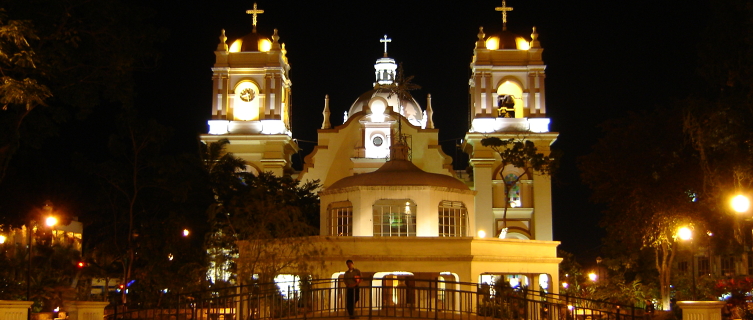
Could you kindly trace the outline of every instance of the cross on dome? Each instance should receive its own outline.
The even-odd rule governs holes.
[[[384,57],[387,57],[387,44],[392,41],[391,39],[386,36],[388,35],[383,35],[385,36],[381,39],[380,40],[381,43],[384,43]]]
[[[503,27],[503,31],[508,29],[506,27],[507,19],[507,12],[512,11],[513,11],[513,8],[511,7],[507,7],[506,5],[506,1],[504,0],[502,0],[502,5],[501,7],[497,7],[496,6],[495,11],[501,11],[502,13]]]
[[[252,22],[253,26],[253,32],[256,33],[257,17],[258,14],[263,14],[264,12],[264,10],[257,9],[257,3],[254,3],[253,5],[253,9],[251,10],[247,10],[246,12],[247,14],[251,14],[253,18]]]

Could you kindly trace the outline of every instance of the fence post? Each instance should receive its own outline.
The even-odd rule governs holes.
[[[368,318],[371,319],[372,319],[373,306],[373,290],[372,281],[368,282],[370,283],[368,287],[369,289],[369,295],[368,293],[369,298],[369,302],[368,306],[369,310],[369,314]]]
[[[435,300],[434,304],[435,316],[435,320],[439,319],[438,318],[439,310],[439,290],[438,288],[439,280],[436,281],[434,287],[435,291],[434,296]],[[431,287],[431,281],[430,284],[430,289]],[[432,290],[428,291],[431,292],[431,291]]]

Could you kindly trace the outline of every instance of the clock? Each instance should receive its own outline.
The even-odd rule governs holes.
[[[240,99],[245,102],[251,102],[255,97],[256,93],[253,89],[249,88],[244,88],[240,93]]]
[[[383,143],[383,138],[380,136],[375,136],[372,141],[374,145],[378,147],[382,145]]]

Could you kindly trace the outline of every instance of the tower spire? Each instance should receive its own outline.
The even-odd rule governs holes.
[[[501,7],[497,7],[496,6],[495,11],[500,11],[502,12],[503,30],[503,31],[507,30],[506,26],[507,20],[507,12],[512,11],[513,11],[513,7],[507,7],[506,5],[506,1],[502,0],[502,5]]]
[[[247,10],[246,12],[247,14],[251,14],[253,18],[252,22],[253,26],[253,33],[256,33],[257,17],[257,15],[265,13],[264,12],[264,10],[258,9],[257,8],[257,3],[254,3],[253,5],[253,9],[251,10]]]

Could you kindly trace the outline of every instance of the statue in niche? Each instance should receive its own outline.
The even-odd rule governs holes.
[[[499,95],[497,104],[499,117],[508,118],[515,118],[515,110],[514,108],[515,104],[514,95]]]

